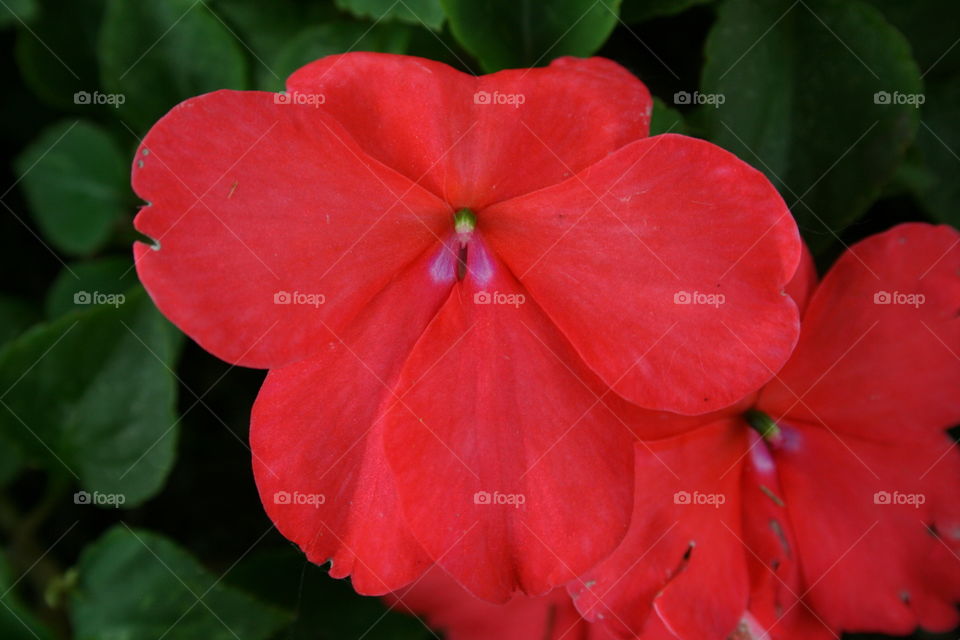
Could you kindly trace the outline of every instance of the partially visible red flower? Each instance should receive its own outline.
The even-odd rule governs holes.
[[[332,560],[331,575],[348,576],[361,593],[385,593],[409,582],[435,562],[474,592],[504,602],[515,590],[539,595],[583,572],[614,548],[626,531],[632,502],[632,441],[677,430],[664,417],[637,407],[694,415],[724,407],[769,379],[787,358],[799,331],[796,306],[782,291],[800,256],[796,227],[778,194],[762,175],[717,146],[673,134],[648,138],[651,96],[636,78],[611,61],[563,58],[547,67],[472,77],[430,60],[357,52],[318,60],[291,76],[287,94],[221,91],[185,101],[154,126],[138,152],[133,171],[134,190],[149,203],[136,217],[136,227],[155,242],[135,246],[138,274],[161,311],[206,349],[232,363],[271,369],[252,413],[251,438],[255,475],[266,509],[278,528],[318,564]]]
[[[748,609],[756,629],[745,637],[791,638],[795,623],[807,626],[802,638],[853,630],[905,634],[918,627],[947,631],[960,621],[955,605],[960,596],[960,508],[955,492],[960,483],[960,454],[944,430],[960,421],[960,233],[951,228],[908,223],[858,243],[839,259],[809,299],[796,352],[772,382],[730,416],[683,435],[638,446],[634,521],[624,543],[613,555],[570,587],[579,608],[589,620],[602,619],[625,638],[658,619],[682,640],[723,640],[735,629]],[[808,275],[791,287],[798,301],[812,280]]]
[[[494,604],[480,599],[465,590],[453,579],[437,567],[432,567],[412,584],[383,598],[394,610],[419,617],[429,627],[443,632],[448,640],[599,640],[613,638],[604,626],[591,624],[580,616],[565,589],[561,587],[544,596],[532,597],[518,595],[505,604]]]
[[[579,614],[566,590],[561,587],[544,596],[532,597],[518,595],[505,604],[493,604],[473,596],[437,567],[433,567],[412,584],[396,592],[384,596],[384,600],[396,611],[415,616],[428,627],[443,632],[448,640],[615,640],[616,635],[606,623],[590,623]],[[825,640],[836,636],[821,626],[809,612],[799,609],[781,623],[775,636],[764,636],[764,631],[752,613],[746,611],[728,640],[770,640],[783,637],[792,640]],[[634,637],[638,640],[677,640],[657,616],[653,616],[648,621],[641,635]]]

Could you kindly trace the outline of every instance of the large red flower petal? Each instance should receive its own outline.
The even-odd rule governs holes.
[[[801,245],[793,219],[777,192],[763,176],[731,154],[707,142],[667,134],[635,142],[561,184],[487,208],[478,215],[479,226],[498,253],[587,362],[615,391],[641,406],[690,414],[705,413],[731,404],[761,386],[786,361],[798,333],[798,308],[782,291],[796,270]]]
[[[826,425],[830,429],[873,439],[883,438],[911,442],[918,432],[937,432],[960,421],[960,275],[960,233],[949,227],[910,223],[869,238],[854,246],[838,260],[815,292],[804,318],[800,341],[791,360],[761,394],[758,405],[773,416]]]
[[[412,261],[450,225],[450,207],[420,187],[368,157],[331,118],[311,106],[275,103],[275,93],[221,91],[191,99],[176,107],[150,130],[138,151],[133,170],[133,189],[148,202],[135,220],[137,229],[155,240],[155,246],[134,245],[138,274],[160,310],[207,350],[232,363],[258,367],[276,367],[310,356],[323,341],[324,324],[341,328],[404,266]]]
[[[442,63],[414,57],[360,52],[324,58],[297,70],[288,80],[289,91],[323,96],[322,110],[334,116],[368,153],[458,207],[475,208],[554,184],[604,157],[612,151],[648,134],[652,102],[648,90],[634,75],[607,59],[559,58],[546,68],[510,70],[479,77],[463,74]]]
[[[745,426],[739,419],[727,419],[671,439],[636,445],[636,486],[633,518],[628,534],[616,551],[569,587],[579,610],[590,621],[604,620],[624,638],[639,634],[650,626],[652,610],[675,636],[684,640],[726,640],[747,607],[749,588],[745,552],[741,539],[741,510],[740,491],[741,463],[746,450]]]
[[[783,489],[783,498],[791,515],[803,574],[814,609],[830,626],[838,629],[904,634],[921,625],[933,630],[948,630],[957,624],[958,618],[954,604],[960,597],[960,512],[955,497],[956,486],[960,486],[960,456],[948,438],[941,434],[917,434],[909,445],[871,441],[847,435],[839,436],[815,426],[784,426],[784,441],[775,454]]]
[[[404,358],[445,298],[450,285],[433,281],[425,265],[430,256],[425,256],[376,297],[355,324],[341,336],[331,333],[323,338],[321,351],[315,358],[269,372],[254,408],[250,434],[255,476],[264,506],[280,532],[300,546],[311,561],[320,564],[332,559],[331,576],[352,575],[354,588],[362,594],[382,594],[409,583],[431,563],[412,536],[399,511],[394,480],[383,455],[381,414],[396,398],[392,392]],[[385,326],[390,326],[389,339],[384,339]]]
[[[506,604],[498,605],[479,599],[466,591],[438,567],[433,567],[412,585],[385,598],[398,611],[423,616],[430,627],[441,630],[449,640],[585,640],[604,637],[599,629],[582,619],[564,589],[559,588],[546,595],[537,597],[517,596]]]
[[[396,475],[402,508],[415,534],[433,559],[473,593],[490,600],[504,602],[516,591],[538,596],[584,572],[617,544],[628,526],[632,491],[632,444],[636,432],[661,426],[645,412],[627,404],[597,381],[522,288],[497,264],[489,275],[488,292],[479,291],[476,278],[468,277],[457,287],[411,353],[400,382],[404,402],[389,412],[385,436],[387,456]],[[481,244],[471,243],[470,256],[487,255]]]

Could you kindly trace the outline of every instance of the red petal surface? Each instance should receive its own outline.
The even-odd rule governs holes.
[[[408,56],[361,52],[323,58],[296,71],[287,82],[290,91],[324,96],[321,109],[337,118],[367,153],[427,188],[456,207],[478,208],[559,182],[615,150],[648,134],[652,101],[646,88],[634,75],[607,59],[559,58],[546,68],[510,70],[479,77],[461,73],[442,63]]]
[[[149,131],[137,154],[133,171],[133,189],[148,203],[134,221],[138,230],[156,240],[157,248],[139,243],[134,246],[138,275],[163,313],[208,351],[229,362],[254,367],[276,367],[305,358],[324,343],[325,323],[337,330],[347,324],[402,267],[411,262],[449,228],[451,212],[443,202],[398,174],[366,157],[335,122],[315,107],[275,103],[272,93],[220,91],[189,100],[174,108]]]
[[[626,531],[632,499],[632,440],[648,426],[647,413],[626,404],[593,377],[527,294],[498,263],[488,274],[487,291],[480,291],[477,278],[467,277],[454,291],[410,355],[402,374],[403,405],[389,411],[385,435],[387,456],[396,475],[402,508],[418,539],[436,561],[470,591],[489,600],[504,602],[516,591],[538,596],[582,573],[614,547]],[[526,295],[523,303],[509,304],[513,295]],[[482,253],[479,245],[470,249],[473,257]]]
[[[899,226],[856,244],[837,261],[816,291],[804,317],[801,337],[794,356],[762,393],[758,405],[776,419],[783,416],[870,439],[890,439],[909,443],[921,432],[938,432],[960,421],[960,233],[949,227],[912,223]]]
[[[725,640],[736,625],[748,603],[749,584],[741,531],[740,481],[742,460],[747,448],[743,422],[732,419],[711,424],[682,436],[636,446],[636,473],[637,479],[633,520],[627,537],[612,555],[569,586],[579,610],[591,621],[603,620],[625,639],[646,630],[657,616],[676,637],[686,640]]]
[[[816,426],[785,427],[785,440],[776,455],[786,505],[790,512],[804,577],[815,611],[832,627],[845,630],[908,634],[918,625],[943,632],[956,625],[959,620],[954,604],[960,597],[960,513],[954,493],[960,484],[960,455],[947,437],[941,434],[917,434],[909,446],[873,441],[846,435],[838,436]]]
[[[799,331],[796,305],[782,291],[796,270],[801,245],[795,225],[783,201],[764,176],[718,146],[683,136],[663,135],[633,143],[559,185],[489,207],[478,214],[478,225],[499,255],[595,371],[620,394],[641,406],[690,414],[704,413],[732,404],[763,384],[787,359]]]
[[[251,436],[255,476],[264,506],[280,532],[300,546],[311,561],[321,564],[332,558],[331,576],[342,577],[351,574],[355,590],[364,594],[382,594],[410,582],[429,565],[429,559],[413,538],[399,511],[394,480],[383,454],[381,413],[398,398],[392,393],[403,359],[447,295],[450,283],[434,283],[425,267],[429,255],[384,289],[350,329],[341,335],[327,334],[316,358],[269,372],[253,410]],[[323,495],[323,504],[295,504],[295,495]],[[275,499],[278,491],[291,498],[282,504]]]

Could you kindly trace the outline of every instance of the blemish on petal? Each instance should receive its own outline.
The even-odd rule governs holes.
[[[728,640],[769,640],[770,636],[769,631],[762,627],[753,615],[745,611],[743,616],[735,629],[728,638]]]
[[[782,499],[778,496],[770,489],[764,485],[760,485],[761,491],[775,503],[778,507],[784,507],[784,503]]]
[[[791,557],[791,549],[784,531],[778,520],[771,519],[769,523],[771,529],[777,537],[787,557]]]

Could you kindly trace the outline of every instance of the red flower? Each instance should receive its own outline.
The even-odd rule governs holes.
[[[149,203],[136,218],[136,227],[156,242],[135,246],[138,273],[161,311],[203,347],[231,363],[271,369],[252,413],[251,439],[256,478],[266,509],[281,531],[320,564],[332,558],[332,576],[351,576],[360,593],[383,593],[404,585],[436,561],[477,594],[502,602],[517,590],[539,595],[585,571],[614,547],[626,531],[632,500],[632,441],[664,434],[671,419],[638,408],[697,414],[723,407],[766,381],[786,361],[798,331],[797,310],[782,291],[799,258],[796,228],[782,200],[761,174],[712,144],[675,135],[646,138],[652,102],[642,83],[606,59],[561,59],[544,68],[472,77],[430,60],[359,52],[322,59],[293,74],[287,94],[221,91],[189,100],[171,111],[148,133],[134,165],[133,187]]]
[[[773,639],[830,635],[832,630],[907,633],[919,625],[934,630],[948,630],[959,622],[955,604],[960,598],[960,506],[954,494],[960,480],[960,457],[944,430],[960,421],[960,233],[950,228],[908,223],[859,243],[840,258],[808,301],[797,351],[769,385],[726,418],[677,437],[638,446],[634,523],[623,544],[613,555],[570,587],[580,609],[591,621],[602,617],[625,638],[658,618],[681,639],[726,639],[749,608],[755,624]],[[792,286],[799,301],[814,279],[802,274]],[[809,627],[801,636],[792,635],[795,623]]]
[[[394,610],[417,617],[424,625],[443,632],[448,640],[576,640],[614,640],[616,636],[607,624],[589,622],[579,614],[566,590],[561,587],[544,596],[530,597],[519,595],[504,604],[499,605],[480,600],[462,588],[439,568],[432,567],[412,584],[394,593],[389,594],[383,598]],[[825,640],[836,636],[818,624],[816,619],[806,611],[798,610],[795,615],[791,615],[777,628],[784,638],[795,640]],[[729,640],[762,640],[763,632],[755,617],[746,612]],[[677,640],[675,636],[653,615],[637,639],[642,640]]]
[[[535,597],[517,596],[504,604],[494,604],[477,598],[465,590],[435,565],[409,586],[383,598],[396,611],[416,616],[427,626],[443,632],[448,640],[577,640],[599,640],[612,637],[604,626],[589,623],[580,616],[565,589],[560,587],[546,595]]]

